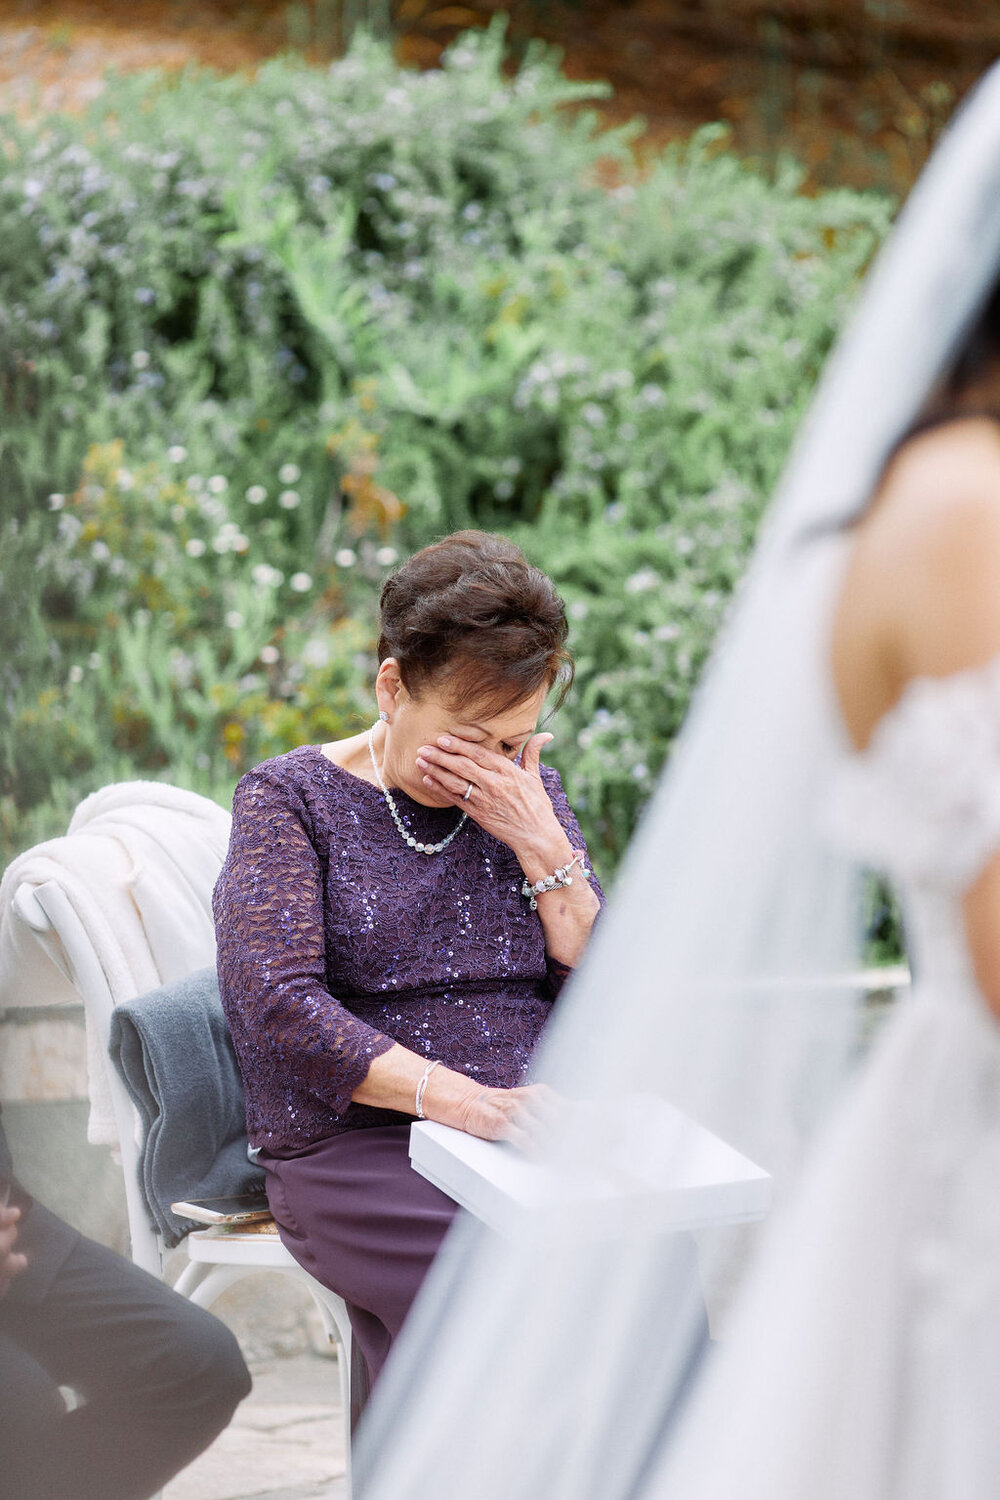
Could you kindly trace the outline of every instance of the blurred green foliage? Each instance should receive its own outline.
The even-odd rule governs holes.
[[[515,77],[505,75],[502,29],[462,36],[433,73],[401,71],[384,48],[364,38],[326,72],[289,59],[268,64],[252,79],[204,74],[116,79],[87,117],[0,122],[0,395],[0,677],[7,710],[0,736],[0,828],[7,852],[60,826],[80,794],[120,775],[158,775],[226,797],[242,768],[296,743],[352,733],[368,718],[377,589],[397,556],[459,526],[503,529],[554,577],[568,603],[579,681],[557,722],[552,752],[605,875],[611,874],[678,727],[796,424],[858,279],[892,216],[887,199],[844,191],[805,197],[792,163],[766,179],[727,153],[722,129],[710,127],[639,172],[625,131],[599,133],[591,115],[562,108],[601,89],[567,82],[548,53],[530,49]]]

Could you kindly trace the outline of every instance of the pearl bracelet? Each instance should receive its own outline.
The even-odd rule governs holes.
[[[440,1064],[440,1060],[433,1060],[427,1064],[416,1088],[415,1101],[415,1113],[418,1119],[424,1120],[423,1102],[430,1076],[435,1067]]]
[[[575,865],[580,864],[582,876],[589,881],[592,872],[585,865],[583,851],[576,851],[573,858],[566,866],[557,868],[552,874],[544,877],[532,884],[525,879],[521,888],[521,895],[528,899],[531,911],[537,910],[537,897],[549,891],[573,884],[573,878],[569,873]]]

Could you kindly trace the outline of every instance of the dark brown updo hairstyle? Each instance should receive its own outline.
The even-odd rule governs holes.
[[[385,582],[381,596],[381,626],[378,648],[379,662],[391,656],[398,661],[403,685],[416,698],[428,687],[440,691],[454,711],[473,709],[489,717],[505,712],[539,690],[561,680],[560,705],[572,683],[573,665],[565,646],[568,630],[565,608],[549,577],[528,562],[518,547],[502,537],[473,529],[455,533],[417,552]]]
[[[950,367],[927,403],[923,413],[906,435],[905,441],[917,434],[949,421],[970,417],[985,417],[994,421],[1000,420],[1000,281],[993,287],[981,311],[965,335]]]
[[[963,336],[951,361],[926,400],[922,411],[891,447],[872,490],[861,505],[834,529],[847,530],[863,520],[873,506],[891,463],[912,439],[952,421],[981,417],[1000,424],[1000,284],[999,280],[992,287],[981,310]],[[806,538],[826,535],[830,526],[823,524],[807,531]]]

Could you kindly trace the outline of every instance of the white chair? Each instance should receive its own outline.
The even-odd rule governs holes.
[[[270,1270],[303,1284],[318,1308],[327,1336],[337,1350],[340,1391],[343,1405],[348,1494],[350,1490],[350,1379],[352,1336],[346,1304],[296,1263],[276,1234],[259,1234],[238,1238],[209,1230],[193,1232],[183,1241],[189,1260],[176,1284],[177,1291],[207,1309],[224,1290],[242,1278]],[[37,885],[21,884],[13,895],[12,910],[18,919],[52,950],[52,937],[58,938],[60,966],[80,997],[91,1025],[95,1027],[106,1059],[114,1003],[108,981],[83,922],[56,880]],[[122,1081],[108,1060],[106,1068],[124,1173],[127,1208],[133,1262],[162,1278],[164,1246],[151,1225],[139,1189],[137,1115]]]

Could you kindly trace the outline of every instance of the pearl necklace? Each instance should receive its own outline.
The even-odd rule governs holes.
[[[420,842],[409,833],[400,815],[395,802],[384,782],[378,766],[373,743],[373,727],[368,730],[368,746],[376,779],[385,799],[396,827],[408,846],[419,852],[432,855],[442,852],[461,830],[467,820],[467,814],[463,813],[457,825],[447,837],[435,844]]]

